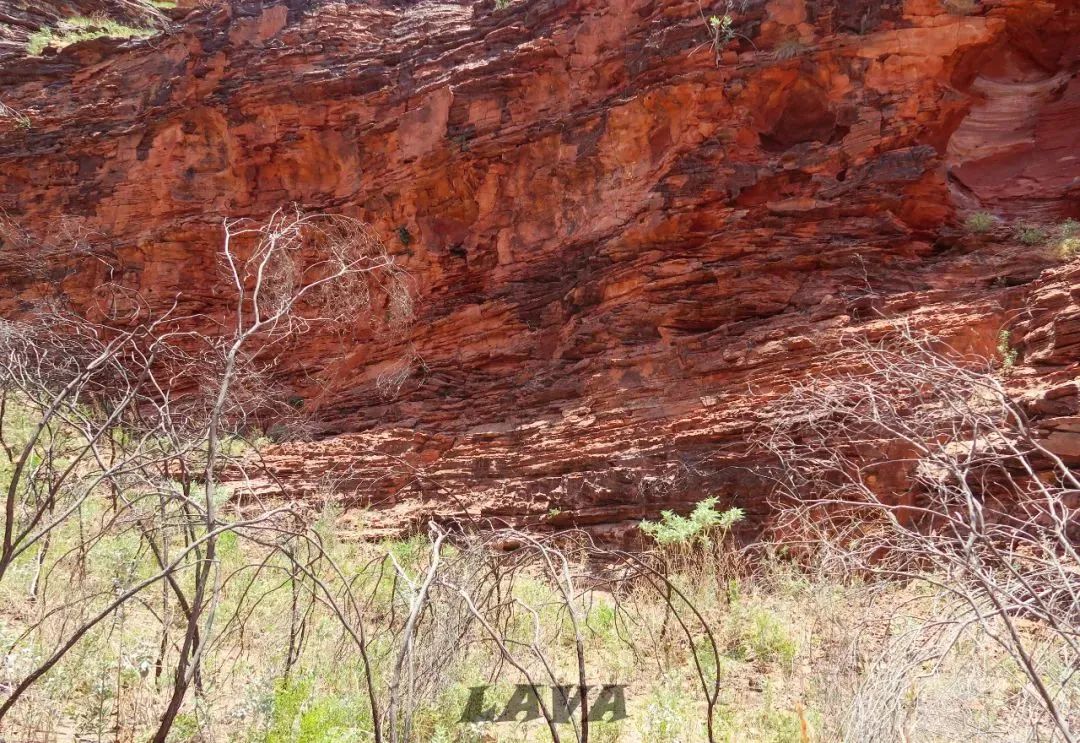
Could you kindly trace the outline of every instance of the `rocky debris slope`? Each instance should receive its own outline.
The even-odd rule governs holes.
[[[1080,457],[1075,375],[1080,347],[1080,266],[1061,262],[1050,245],[1025,245],[1008,229],[1008,220],[1080,217],[1080,3],[1075,1],[743,0],[703,4],[705,15],[730,13],[734,34],[714,40],[698,2],[646,0],[519,0],[499,9],[491,2],[233,2],[172,11],[176,28],[152,39],[77,43],[48,58],[8,60],[0,69],[3,99],[30,117],[29,127],[9,123],[0,140],[0,208],[37,234],[81,234],[92,248],[55,258],[51,281],[40,281],[13,256],[0,254],[6,313],[58,293],[89,305],[103,281],[120,277],[162,307],[182,291],[190,313],[214,311],[221,217],[264,217],[285,202],[357,216],[375,225],[413,278],[419,313],[407,337],[381,335],[359,326],[351,338],[311,335],[298,341],[281,373],[319,423],[317,441],[285,443],[267,450],[276,475],[299,497],[340,496],[371,524],[400,524],[427,514],[482,516],[618,530],[636,518],[716,494],[763,516],[768,493],[753,471],[759,457],[750,442],[764,401],[819,367],[850,334],[881,335],[898,318],[941,335],[960,347],[993,355],[1003,327],[1019,356],[1013,381],[1059,451]],[[998,228],[981,235],[964,230],[963,221],[978,209],[1001,216]]]

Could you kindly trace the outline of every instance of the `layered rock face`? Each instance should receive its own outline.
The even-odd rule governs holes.
[[[992,355],[1003,327],[1020,356],[1012,381],[1061,453],[1079,457],[1076,374],[1080,348],[1080,267],[1013,238],[1007,220],[1059,221],[1080,215],[1080,2],[737,0],[728,4],[649,0],[518,0],[501,9],[485,2],[289,2],[180,3],[171,32],[148,40],[80,42],[47,59],[14,58],[0,67],[3,101],[30,117],[30,126],[0,123],[0,204],[12,219],[43,236],[79,234],[87,250],[57,251],[51,283],[32,277],[9,251],[2,257],[5,313],[57,293],[90,305],[101,282],[120,277],[159,307],[182,295],[185,311],[211,314],[221,309],[216,267],[223,217],[264,217],[284,203],[355,216],[373,223],[412,278],[418,316],[406,336],[381,334],[361,322],[351,336],[310,334],[298,340],[279,372],[319,422],[316,441],[283,443],[266,452],[276,474],[295,496],[339,496],[370,524],[399,525],[424,517],[483,516],[544,525],[581,524],[616,534],[637,518],[715,495],[764,516],[768,489],[754,471],[762,456],[752,444],[765,401],[828,364],[828,354],[853,335],[881,336],[899,319],[947,338],[959,347]],[[1003,225],[986,235],[970,235],[961,224],[976,209],[997,214]],[[731,38],[709,29],[712,14],[732,17]]]

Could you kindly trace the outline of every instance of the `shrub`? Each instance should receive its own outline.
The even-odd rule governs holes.
[[[1058,229],[1058,238],[1057,253],[1059,258],[1067,261],[1080,256],[1080,222],[1070,219],[1062,223]]]
[[[1047,231],[1038,225],[1027,223],[1023,223],[1014,227],[1013,233],[1015,238],[1020,242],[1025,245],[1031,246],[1038,245],[1046,241],[1048,237]]]
[[[1069,261],[1080,255],[1080,238],[1069,238],[1059,242],[1058,254],[1061,259]]]
[[[993,229],[997,222],[996,218],[987,212],[980,211],[972,214],[965,220],[965,226],[969,232],[981,234],[988,232]]]
[[[663,511],[659,522],[644,521],[640,524],[640,528],[655,539],[658,544],[665,545],[689,546],[695,543],[709,543],[719,532],[721,537],[736,523],[744,518],[744,511],[740,508],[732,508],[722,512],[716,510],[717,498],[712,497],[699,502],[687,518],[670,511]]]

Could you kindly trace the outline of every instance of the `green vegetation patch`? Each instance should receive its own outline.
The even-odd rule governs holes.
[[[144,38],[156,34],[155,29],[128,26],[109,18],[77,16],[60,22],[57,27],[45,27],[31,35],[28,41],[27,51],[30,56],[39,56],[48,46],[60,49],[75,43],[92,39],[105,37],[114,38]]]
[[[994,228],[997,222],[996,218],[989,213],[980,211],[972,214],[966,219],[965,224],[966,229],[970,232],[980,234],[988,232]]]
[[[1057,254],[1060,259],[1068,261],[1080,256],[1080,221],[1069,219],[1059,225],[1057,232],[1058,243],[1057,244]]]
[[[1033,246],[1041,244],[1047,240],[1049,236],[1048,232],[1042,227],[1035,224],[1023,223],[1014,227],[1014,235],[1016,239],[1024,245]]]
[[[687,518],[670,511],[663,511],[659,522],[642,521],[640,528],[662,545],[687,545],[697,542],[706,542],[718,532],[725,533],[736,523],[742,520],[744,516],[742,509],[734,508],[721,512],[716,510],[718,499],[714,497],[699,502]]]

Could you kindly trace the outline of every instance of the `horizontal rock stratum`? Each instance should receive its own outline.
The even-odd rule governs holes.
[[[1057,223],[1080,212],[1080,2],[921,0],[666,2],[658,0],[517,0],[513,2],[233,2],[181,2],[167,31],[151,38],[86,40],[33,58],[11,51],[27,35],[18,18],[52,24],[67,5],[47,14],[19,2],[3,23],[0,100],[26,118],[0,120],[0,208],[36,235],[81,235],[53,255],[48,281],[30,272],[9,245],[0,254],[3,313],[11,315],[56,294],[89,307],[101,282],[120,277],[162,308],[180,293],[190,313],[214,311],[222,217],[265,217],[285,203],[358,217],[373,224],[412,277],[418,314],[405,337],[368,332],[301,337],[278,372],[317,420],[317,438],[268,448],[274,472],[296,497],[338,496],[374,525],[399,526],[428,515],[455,519],[461,512],[539,524],[583,524],[615,535],[635,519],[715,495],[762,516],[769,497],[751,441],[765,401],[821,367],[847,337],[883,335],[898,319],[940,335],[959,347],[992,355],[1003,327],[1019,355],[1012,381],[1060,454],[1080,458],[1076,376],[1080,347],[1080,267],[1014,238],[1009,222]],[[962,224],[976,210],[995,214],[1002,226],[986,235],[971,235]],[[713,45],[707,15],[731,14],[733,35]]]

